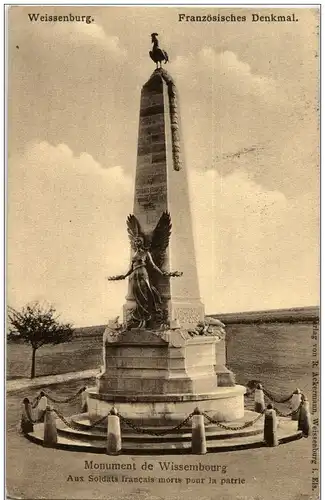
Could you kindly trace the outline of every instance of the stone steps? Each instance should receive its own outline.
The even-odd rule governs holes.
[[[96,440],[101,438],[106,439],[106,425],[102,425],[90,429],[91,423],[86,414],[82,414],[71,417],[72,423],[78,426],[75,428],[69,428],[58,420],[57,425],[59,434],[68,437],[75,438],[78,434],[82,437],[87,437],[91,440]],[[231,439],[234,437],[242,437],[259,434],[263,432],[264,419],[263,417],[254,425],[244,429],[232,430],[227,430],[214,425],[206,425],[206,436],[207,440],[214,439]],[[191,441],[191,426],[185,426],[176,433],[167,433],[169,427],[159,427],[159,432],[166,432],[165,436],[157,436],[149,434],[144,434],[147,440],[152,442],[159,441],[180,441],[187,440]],[[258,414],[250,411],[246,411],[243,419],[232,422],[227,422],[225,425],[233,427],[241,427],[245,422],[254,420]],[[129,426],[125,429],[122,429],[122,433],[128,441],[139,441],[139,433],[135,432]],[[148,433],[157,431],[157,427],[145,426],[138,424],[139,428],[148,430]]]
[[[77,438],[81,439],[85,438],[91,441],[96,440],[106,440],[106,435],[104,434],[95,433],[91,434],[90,432],[77,430],[66,427],[58,427],[58,435],[73,439]],[[221,440],[232,439],[236,437],[256,436],[262,433],[264,429],[260,428],[259,429],[255,429],[249,432],[235,431],[233,433],[227,432],[220,433],[216,432],[206,432],[206,440]],[[146,442],[164,442],[173,441],[177,442],[186,441],[191,441],[191,433],[176,434],[170,434],[162,436],[150,435],[145,435]],[[133,434],[129,433],[125,435],[126,442],[138,442],[140,434],[136,433]]]
[[[189,433],[183,436],[178,435],[165,437],[157,437],[140,434],[129,435],[127,434],[122,437],[122,453],[161,453],[190,451],[191,447],[191,437]],[[58,424],[58,440],[56,448],[74,451],[84,451],[96,453],[106,453],[106,436],[102,433],[90,435],[89,432],[68,429]],[[210,433],[207,437],[207,445],[208,451],[214,452],[221,451],[229,451],[238,449],[253,448],[265,446],[261,429],[259,429],[258,433],[244,436],[239,436],[235,433],[227,436],[223,436]],[[283,443],[303,437],[301,431],[297,431],[297,423],[288,419],[282,419],[278,428],[279,443]],[[34,426],[34,431],[26,436],[30,440],[39,444],[43,444],[43,424],[38,424]]]
[[[242,418],[232,421],[224,422],[224,425],[231,426],[235,426],[239,427],[247,421],[251,421],[259,415],[255,411],[246,409],[244,412],[244,416]],[[78,425],[87,429],[92,425],[92,421],[89,418],[87,413],[82,413],[70,417],[72,421]],[[107,425],[104,419],[104,421],[96,425],[95,429],[100,429],[106,432],[106,427]],[[144,424],[137,420],[133,418],[132,422],[140,426],[140,427],[144,427]],[[146,430],[147,429],[153,430],[157,429],[157,426],[145,425]],[[159,428],[161,430],[166,430],[171,427],[160,425]],[[209,424],[206,420],[206,429],[209,429],[213,427],[213,424]],[[191,425],[186,425],[188,426],[184,426],[184,429],[191,429]],[[172,425],[173,426],[179,422],[175,421]],[[220,427],[216,427],[216,429],[221,429]],[[260,422],[263,420],[261,418]]]

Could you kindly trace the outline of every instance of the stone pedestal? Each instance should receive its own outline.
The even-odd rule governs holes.
[[[127,331],[115,331],[108,329],[104,335],[104,356],[105,366],[103,372],[97,379],[97,391],[89,390],[89,418],[94,421],[106,414],[114,404],[120,412],[135,422],[148,426],[173,426],[183,420],[196,406],[210,414],[212,418],[222,421],[231,421],[243,417],[245,387],[234,386],[230,373],[223,364],[216,366],[216,348],[219,340],[214,336],[191,336],[187,330],[181,329],[163,331],[144,329],[135,329]]]

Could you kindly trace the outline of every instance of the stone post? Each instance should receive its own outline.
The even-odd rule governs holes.
[[[107,454],[112,455],[118,455],[122,448],[121,433],[120,423],[120,419],[115,408],[112,408],[107,418]]]
[[[47,397],[46,397],[44,392],[42,391],[41,390],[40,395],[41,396],[37,404],[37,421],[40,422],[44,422],[45,411],[47,406],[48,406],[48,402]]]
[[[198,408],[196,408],[195,413],[192,417],[192,454],[206,454],[207,452],[205,429],[204,417]]]
[[[28,398],[24,398],[22,406],[22,411],[20,425],[20,430],[23,434],[27,434],[34,431],[33,423],[32,414],[32,409],[31,404]]]
[[[308,400],[304,395],[302,398],[302,405],[300,409],[298,421],[298,430],[302,431],[304,437],[308,437],[310,435],[311,425],[311,418],[309,404]]]
[[[47,406],[45,411],[44,424],[44,431],[43,446],[46,447],[55,447],[58,438],[57,437],[57,432],[56,419],[55,414],[53,410],[50,406]]]
[[[254,408],[255,412],[259,413],[263,413],[263,412],[265,409],[265,404],[264,393],[263,388],[261,384],[257,384],[255,391],[254,402]]]
[[[277,416],[272,404],[269,404],[265,412],[264,431],[264,440],[268,447],[273,447],[278,445],[277,426]]]
[[[298,411],[298,409],[300,406],[302,399],[302,397],[300,389],[297,388],[294,392],[291,399],[291,411],[296,413],[292,413],[292,417],[291,417],[293,421],[298,421],[299,419],[300,408]]]

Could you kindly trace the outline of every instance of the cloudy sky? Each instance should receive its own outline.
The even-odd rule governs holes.
[[[77,325],[101,324],[120,311],[127,289],[127,283],[108,283],[104,277],[126,271],[129,251],[125,227],[126,216],[132,211],[140,95],[141,87],[155,68],[148,56],[151,31],[159,32],[162,45],[170,55],[168,70],[178,86],[191,199],[201,294],[208,313],[280,308],[318,304],[319,213],[318,114],[318,51],[316,10],[295,9],[299,21],[294,23],[252,23],[249,9],[188,9],[172,7],[11,7],[9,14],[8,101],[8,303],[15,308],[34,300],[44,300],[55,305],[63,318]],[[247,21],[239,23],[179,23],[178,14],[226,14],[247,15]],[[61,15],[92,15],[93,23],[31,23],[27,15],[34,12]]]

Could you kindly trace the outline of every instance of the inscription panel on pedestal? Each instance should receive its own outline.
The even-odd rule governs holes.
[[[169,281],[167,281],[163,283],[161,282],[159,285],[159,290],[162,297],[166,300],[170,298],[170,285]]]
[[[204,317],[202,313],[202,308],[198,307],[175,307],[172,312],[173,316],[173,319],[177,319],[181,323],[179,324],[184,324],[188,323],[190,324],[197,325],[198,322],[202,321],[202,316]]]

